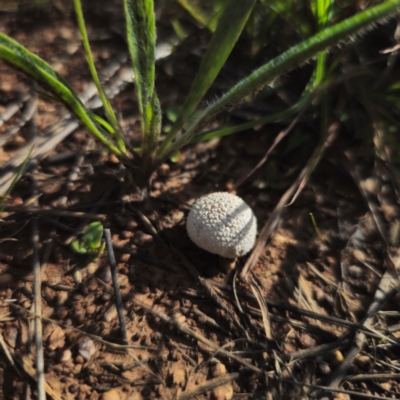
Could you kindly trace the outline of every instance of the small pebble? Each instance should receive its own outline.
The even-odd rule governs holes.
[[[84,338],[79,344],[79,354],[87,361],[95,354],[96,350],[96,348],[94,342],[89,338]]]
[[[82,281],[82,275],[81,271],[77,270],[76,269],[73,273],[73,277],[76,284],[80,284]]]
[[[112,389],[112,390],[105,392],[101,395],[100,400],[120,400],[120,395],[116,390]]]
[[[299,342],[303,349],[304,348],[310,348],[315,346],[315,339],[310,336],[310,335],[304,333],[300,335]]]
[[[64,347],[65,343],[65,333],[63,329],[59,326],[57,326],[50,335],[48,339],[48,349],[51,351]]]
[[[125,230],[120,233],[121,240],[122,239],[131,239],[129,238],[133,237],[134,233],[132,231],[128,230]]]
[[[73,384],[68,387],[68,391],[73,394],[76,393],[77,393],[77,392],[79,388],[76,384]]]
[[[79,355],[75,357],[75,363],[78,364],[84,364],[85,360],[83,356]]]
[[[89,274],[93,275],[98,269],[99,268],[99,264],[95,262],[91,262],[87,267],[87,270]]]
[[[358,355],[355,360],[355,364],[356,364],[360,367],[367,370],[370,366],[371,366],[372,362],[370,357],[366,355]]]
[[[47,302],[50,303],[55,299],[56,295],[56,294],[55,290],[52,289],[47,286],[42,290],[42,295],[44,299],[46,299]]]
[[[70,349],[67,349],[63,351],[61,355],[60,360],[62,363],[66,363],[70,361],[72,357],[72,353]]]
[[[225,365],[219,362],[218,362],[211,367],[211,375],[214,377],[219,377],[226,374],[226,369]]]
[[[362,267],[355,265],[351,265],[350,267],[349,265],[348,271],[351,276],[355,278],[360,278],[364,275],[364,271]]]
[[[164,163],[158,168],[157,173],[160,177],[165,177],[169,175],[170,171],[170,166],[168,164]]]
[[[54,309],[53,307],[45,306],[44,306],[42,310],[42,316],[46,318],[50,318],[52,317],[54,313]]]
[[[21,305],[22,307],[27,309],[31,308],[32,302],[28,299],[26,299],[26,301],[25,299]]]
[[[329,364],[325,363],[319,363],[318,366],[319,371],[324,375],[328,375],[332,372],[330,367]]]
[[[153,236],[152,236],[141,231],[137,231],[135,234],[133,241],[133,243],[139,246],[146,246],[150,245],[153,241]]]
[[[121,254],[119,257],[119,262],[122,263],[126,263],[130,260],[131,256],[131,254]]]
[[[182,211],[179,210],[175,212],[173,216],[173,220],[176,224],[177,223],[184,219],[185,215]]]
[[[96,306],[93,304],[89,304],[91,305],[88,305],[86,309],[86,313],[87,315],[91,315],[95,313],[96,311]]]
[[[112,279],[111,269],[108,267],[104,267],[106,268],[102,268],[98,273],[98,277],[102,280],[107,283],[109,283]]]
[[[59,291],[56,296],[56,299],[57,305],[61,306],[65,304],[65,303],[68,299],[68,292],[64,291]]]
[[[104,292],[101,297],[101,300],[102,302],[106,302],[110,301],[111,297],[111,294],[107,292]]]
[[[172,319],[180,324],[183,324],[186,320],[186,318],[181,312],[177,311],[178,312],[174,312],[171,316],[171,320]]]
[[[117,309],[115,304],[112,304],[110,308],[105,312],[103,316],[103,320],[106,322],[110,322],[115,318],[117,317]]]

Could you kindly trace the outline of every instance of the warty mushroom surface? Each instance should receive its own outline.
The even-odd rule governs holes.
[[[250,207],[239,197],[226,192],[216,192],[199,198],[193,205],[189,213],[187,220],[187,231],[190,238],[196,245],[203,249],[226,258],[234,258],[242,256],[248,253],[253,247],[255,242],[257,231],[257,221]]]

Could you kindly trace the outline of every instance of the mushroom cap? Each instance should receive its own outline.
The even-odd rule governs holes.
[[[226,192],[216,192],[199,198],[193,205],[189,213],[187,220],[187,231],[190,238],[197,246],[212,253],[228,258],[234,258],[242,256],[248,253],[253,247],[255,242],[257,231],[257,221],[250,207],[239,197]]]

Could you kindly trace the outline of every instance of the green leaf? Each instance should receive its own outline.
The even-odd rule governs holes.
[[[83,44],[88,64],[92,77],[97,89],[104,108],[106,114],[108,119],[114,130],[115,136],[116,141],[122,153],[126,152],[124,141],[120,134],[121,130],[115,113],[108,98],[107,97],[99,79],[97,71],[94,62],[92,54],[88,37],[85,23],[81,4],[81,0],[74,0],[74,4],[75,10],[77,16],[77,20],[82,39]]]
[[[154,88],[155,80],[155,45],[156,39],[155,18],[153,6],[153,0],[123,0],[126,23],[126,30],[128,46],[132,64],[135,80],[135,84],[142,121],[142,128],[143,142],[142,146],[145,163],[150,164],[155,155],[161,130],[161,111],[158,98]]]
[[[90,255],[94,257],[98,257],[103,252],[105,243],[102,243],[103,225],[99,222],[94,222],[89,224],[84,233],[81,239],[76,239],[72,240],[71,245],[71,249],[78,254],[86,254]]]
[[[26,48],[3,33],[0,33],[0,58],[19,69],[31,78],[51,92],[60,101],[65,104],[87,129],[105,145],[110,151],[114,152],[117,156],[124,157],[124,155],[110,138],[93,120],[90,112],[83,104],[76,93],[70,86],[67,81],[42,59],[30,52]]]
[[[73,239],[70,245],[72,250],[76,253],[79,254],[87,254],[88,252],[88,250],[85,243],[77,239]]]
[[[87,246],[88,250],[93,250],[99,248],[100,246],[103,233],[103,225],[99,222],[92,222],[86,229],[83,235],[83,241]]]
[[[315,75],[314,73],[308,84],[304,90],[299,100],[294,105],[283,111],[248,122],[234,126],[207,132],[201,133],[195,137],[190,142],[190,144],[198,143],[216,138],[219,138],[244,131],[258,126],[262,126],[268,123],[271,123],[283,120],[295,114],[301,110],[309,100],[314,91],[316,86],[315,81]]]
[[[237,84],[223,96],[208,107],[195,119],[190,123],[185,133],[176,141],[162,152],[158,156],[157,162],[164,160],[188,143],[204,126],[218,114],[227,109],[230,108],[250,94],[260,89],[283,74],[302,64],[319,53],[336,44],[346,38],[359,32],[364,29],[372,27],[378,22],[384,20],[398,12],[400,5],[400,0],[390,0],[364,11],[337,24],[327,28],[308,39],[303,41],[256,70],[251,74]]]
[[[255,0],[229,0],[226,4],[223,12],[219,20],[217,28],[209,44],[206,52],[202,60],[200,67],[184,105],[178,117],[161,146],[159,152],[163,152],[171,143],[178,132],[189,118],[214,81],[227,59],[240,35],[249,16],[255,4]]]

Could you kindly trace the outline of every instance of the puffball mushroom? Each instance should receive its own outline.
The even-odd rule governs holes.
[[[190,238],[197,246],[212,253],[217,254],[223,257],[233,259],[247,254],[253,247],[255,242],[257,231],[257,221],[250,207],[238,196],[225,192],[216,192],[199,198],[193,205],[189,213],[187,220],[187,231]]]

